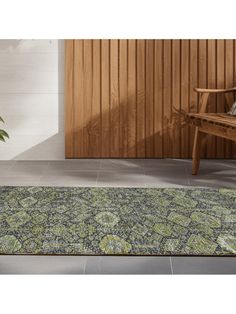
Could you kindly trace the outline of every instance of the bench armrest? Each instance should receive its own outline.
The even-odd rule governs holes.
[[[201,93],[225,93],[234,92],[236,91],[236,87],[231,87],[233,88],[219,89],[210,89],[198,88],[194,88],[195,91]]]

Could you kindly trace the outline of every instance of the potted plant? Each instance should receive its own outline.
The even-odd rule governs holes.
[[[1,141],[5,142],[5,138],[9,138],[9,136],[7,132],[1,129],[0,130],[0,141]],[[4,124],[4,120],[0,117],[0,122],[3,122]]]

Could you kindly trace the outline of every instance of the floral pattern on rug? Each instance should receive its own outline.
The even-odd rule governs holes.
[[[231,189],[179,188],[111,188],[67,187],[0,187],[0,254],[61,254],[84,255],[236,255],[236,190]]]

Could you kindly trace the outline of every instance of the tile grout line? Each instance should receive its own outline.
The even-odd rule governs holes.
[[[102,168],[102,162],[100,159],[99,164],[99,166],[97,170],[96,169],[97,173],[95,185],[97,188],[98,186],[100,176],[100,172]]]
[[[83,273],[81,274],[86,274],[87,258],[88,257],[86,257],[83,268]]]
[[[173,270],[172,257],[171,256],[169,257],[170,259],[171,272],[172,276],[174,274]]]
[[[99,256],[99,274],[102,274],[102,258],[103,257]]]
[[[185,165],[184,169],[185,167],[185,174],[187,181],[187,186],[191,186],[190,178],[189,175],[187,167]]]
[[[97,173],[96,182],[95,183],[96,187],[98,187],[100,175],[100,171],[102,170],[98,170]]]

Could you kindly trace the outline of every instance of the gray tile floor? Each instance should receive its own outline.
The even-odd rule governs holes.
[[[202,160],[199,176],[191,176],[191,160],[151,159],[126,159],[121,160],[115,159],[87,159],[82,160],[48,161],[0,161],[0,185],[34,185],[57,186],[92,186],[123,187],[186,187],[190,186],[213,187],[236,187],[236,160]],[[113,274],[212,274],[236,274],[236,258],[216,257],[212,258],[206,257],[75,257],[63,256],[59,257],[51,256],[0,256],[0,274]]]

